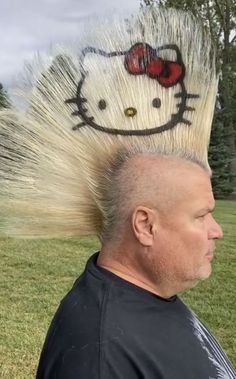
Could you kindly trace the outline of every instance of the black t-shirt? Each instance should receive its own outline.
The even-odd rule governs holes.
[[[96,265],[97,253],[89,259],[85,270],[62,302],[53,320],[48,333],[41,356],[36,379],[218,379],[236,379],[236,374],[226,356],[212,335],[183,302],[176,295],[167,300],[128,282],[108,271]]]

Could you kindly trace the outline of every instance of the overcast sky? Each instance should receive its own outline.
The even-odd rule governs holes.
[[[0,80],[7,89],[11,89],[14,85],[17,75],[22,69],[25,61],[31,60],[36,52],[44,52],[57,42],[63,42],[68,41],[73,38],[78,34],[79,23],[86,18],[94,14],[112,11],[114,12],[117,8],[127,10],[138,9],[139,5],[139,0],[4,0],[1,2],[0,23]]]

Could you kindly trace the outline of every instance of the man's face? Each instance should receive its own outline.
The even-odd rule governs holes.
[[[215,240],[222,237],[222,231],[220,227],[214,219],[212,213],[215,204],[209,176],[202,170],[197,170],[197,173],[191,172],[187,177],[183,178],[185,183],[176,183],[176,191],[180,191],[177,200],[169,210],[159,213],[156,237],[154,242],[152,262],[158,276],[166,277],[169,282],[176,283],[177,288],[184,289],[194,286],[199,281],[209,277],[212,269],[211,265],[214,254],[215,246]]]

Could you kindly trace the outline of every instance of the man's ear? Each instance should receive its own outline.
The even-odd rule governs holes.
[[[156,234],[157,230],[157,216],[156,211],[147,207],[143,206],[137,206],[133,212],[132,217],[132,226],[133,232],[138,241],[143,245],[147,247],[152,245],[153,243],[154,235]]]

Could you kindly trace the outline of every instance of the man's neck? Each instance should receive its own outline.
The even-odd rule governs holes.
[[[103,253],[98,256],[97,265],[113,273],[123,279],[135,285],[155,294],[163,298],[167,299],[171,297],[176,294],[172,288],[168,288],[168,286],[161,283],[154,283],[136,270],[132,268],[130,264],[122,264],[117,260],[106,256],[108,255]]]

